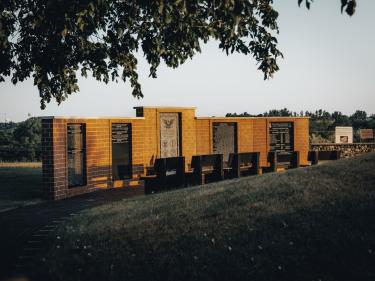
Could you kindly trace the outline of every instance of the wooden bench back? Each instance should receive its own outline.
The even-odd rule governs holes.
[[[202,178],[202,174],[209,175],[212,180],[223,180],[223,154],[210,154],[208,155],[197,155],[192,157],[192,161],[191,166],[193,168],[194,182],[197,184],[203,184]]]
[[[185,158],[183,157],[171,157],[167,158],[159,158],[155,160],[154,167],[154,171],[157,176],[162,177],[170,176],[177,175],[175,176],[183,175],[185,171]]]
[[[276,172],[278,167],[295,168],[301,167],[300,166],[299,155],[299,151],[294,151],[290,153],[285,153],[269,152],[268,156],[268,160],[270,163],[270,169],[272,172]]]
[[[281,154],[277,153],[277,162],[280,164],[289,163],[287,164],[291,163],[292,159],[293,159],[293,155],[289,153],[287,154]]]
[[[336,151],[319,151],[318,154],[318,159],[321,160],[338,160],[340,157],[339,151],[335,150]]]
[[[192,163],[191,165],[194,170],[202,170],[200,171],[208,170],[212,170],[212,171],[216,170],[220,170],[222,169],[223,161],[223,155],[221,154],[210,154],[208,155],[196,155],[192,157]]]
[[[241,169],[247,168],[248,172],[252,174],[257,174],[259,170],[259,161],[260,153],[258,152],[244,152],[240,153],[231,153],[229,156],[229,160],[228,162],[229,166],[232,170],[232,172],[233,176],[238,177],[241,175]]]
[[[311,161],[312,166],[313,165],[318,164],[319,160],[320,161],[337,160],[340,159],[340,152],[336,150],[332,151],[309,151],[308,156],[308,161]]]

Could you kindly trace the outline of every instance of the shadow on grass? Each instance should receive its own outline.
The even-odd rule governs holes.
[[[375,280],[375,153],[350,160],[341,160],[331,164],[290,171],[280,174],[271,174],[227,181],[200,187],[144,197],[106,205],[86,211],[64,225],[50,240],[49,248],[39,258],[34,269],[35,280],[45,279],[56,280],[272,280]]]
[[[34,272],[35,281],[42,277],[53,280],[226,280],[375,280],[375,256],[373,252],[375,248],[375,204],[364,198],[352,202],[336,202],[340,207],[334,208],[327,202],[312,209],[302,209],[289,213],[273,214],[251,218],[252,213],[243,209],[243,215],[250,218],[235,219],[231,223],[227,223],[228,218],[207,218],[196,221],[193,228],[191,223],[186,223],[183,228],[178,217],[171,216],[169,220],[162,220],[159,227],[153,227],[154,234],[141,226],[116,229],[116,227],[93,234],[80,235],[78,226],[70,226],[71,236],[53,242],[54,248],[47,256],[47,264],[41,262],[37,268],[39,272]],[[104,213],[103,219],[107,221],[111,217]],[[52,273],[47,273],[46,268]]]

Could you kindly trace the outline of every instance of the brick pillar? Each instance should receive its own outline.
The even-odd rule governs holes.
[[[56,200],[66,198],[68,194],[65,163],[66,161],[66,146],[65,142],[66,124],[61,120],[57,120],[52,118],[42,120],[42,153],[43,189],[44,197],[51,200]]]
[[[49,119],[43,119],[42,122],[42,163],[43,185],[43,196],[48,199],[54,199],[54,174],[53,139],[53,118]]]
[[[53,131],[52,135],[53,139],[53,174],[54,178],[53,187],[53,199],[55,200],[62,199],[68,197],[68,189],[66,160],[66,141],[67,125],[65,120],[61,119],[53,119]]]

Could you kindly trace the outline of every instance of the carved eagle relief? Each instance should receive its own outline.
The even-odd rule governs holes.
[[[174,121],[176,120],[172,119],[163,119],[164,127],[167,129],[171,129],[173,124],[174,124]]]
[[[163,148],[167,148],[168,146],[168,141],[163,141],[162,144]]]

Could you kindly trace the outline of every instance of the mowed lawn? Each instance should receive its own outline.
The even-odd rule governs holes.
[[[0,163],[0,212],[8,209],[37,203],[42,201],[42,172],[41,163]]]
[[[36,262],[34,274],[36,280],[252,280],[375,280],[375,153],[353,159],[337,161],[312,167],[289,171],[279,174],[268,174],[220,182],[198,187],[160,194],[129,199],[84,211],[67,222],[50,239],[48,250],[40,255]]]

